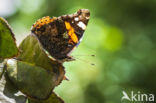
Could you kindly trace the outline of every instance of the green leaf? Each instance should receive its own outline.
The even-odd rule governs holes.
[[[29,63],[24,62],[22,61],[18,61],[14,59],[9,59],[7,63],[7,73],[10,79],[18,88],[22,92],[30,97],[38,99],[45,99],[49,97],[52,92],[52,90],[55,86],[56,77],[54,73],[53,72],[49,72],[45,69],[42,68]]]
[[[55,85],[61,84],[60,83],[63,79],[65,73],[64,68],[62,64],[55,61],[49,58],[47,54],[45,52],[37,39],[34,35],[30,35],[26,37],[20,45],[19,47],[20,53],[20,54],[17,58],[17,60],[23,61],[29,63],[30,63],[36,66],[46,69],[46,70],[54,73],[55,74],[56,82],[55,80]]]
[[[37,100],[29,98],[28,101],[28,103],[64,103],[64,101],[54,93],[52,93],[50,97],[46,100]]]
[[[18,57],[15,59],[9,59],[7,62],[7,73],[10,79],[14,84],[14,85],[18,87],[18,89],[29,97],[41,100],[48,99],[51,94],[53,89],[59,84],[60,84],[63,79],[65,73],[64,68],[62,64],[55,61],[49,58],[48,56],[42,48],[42,47],[36,37],[32,35],[27,36],[20,45],[19,48],[19,52],[20,50]]]
[[[26,96],[19,91],[18,90],[15,86],[14,88],[14,86],[8,78],[7,75],[3,75],[1,80],[0,81],[0,103],[25,103],[27,98],[26,97]]]
[[[7,21],[0,17],[0,58],[9,58],[17,56],[18,52],[18,48],[16,46],[14,35],[7,22]]]

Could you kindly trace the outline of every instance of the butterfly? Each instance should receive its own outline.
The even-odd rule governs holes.
[[[76,47],[79,45],[82,39],[84,33],[86,29],[88,22],[90,18],[90,11],[86,9],[79,9],[76,13],[57,17],[52,17],[52,18],[48,16],[42,18],[36,21],[35,25],[34,23],[31,30],[32,34],[36,36],[40,42],[42,46],[55,60],[63,62],[65,61],[69,61],[73,60],[72,56],[70,56],[70,54],[74,49]]]

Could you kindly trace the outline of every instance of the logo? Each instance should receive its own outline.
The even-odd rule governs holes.
[[[83,35],[88,23],[90,16],[90,11],[86,9],[81,9],[76,12],[76,13],[52,18],[48,16],[46,17],[44,17],[36,21],[37,22],[33,25],[31,31],[33,36],[34,34],[40,42],[42,46],[47,52],[50,55],[56,60],[61,62],[74,60],[70,55],[71,51],[73,51],[75,47],[77,47],[80,43],[82,39]]]
[[[122,96],[121,101],[125,100],[132,101],[134,102],[135,100],[135,102],[140,101],[144,102],[142,101],[147,102],[154,102],[154,98],[155,100],[154,95],[155,94],[150,94],[142,93],[139,91],[137,92],[131,91],[129,96],[125,91],[122,91],[123,97]]]

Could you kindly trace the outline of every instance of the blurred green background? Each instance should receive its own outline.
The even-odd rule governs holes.
[[[63,81],[62,84],[55,88],[55,92],[64,99],[66,103],[121,103],[122,92],[124,89],[130,96],[130,92],[132,91],[144,93],[149,93],[156,94],[156,28],[156,0],[0,0],[0,16],[4,17],[7,19],[13,30],[17,39],[17,45],[30,33],[31,25],[38,19],[44,16],[58,16],[66,14],[70,14],[75,12],[79,9],[85,8],[90,10],[91,14],[90,20],[85,33],[83,40],[79,46],[72,54],[77,60],[73,62],[68,62],[64,64],[66,70],[66,74],[70,81]],[[96,55],[95,57],[87,56],[92,54]],[[90,63],[94,63],[96,65],[91,67]],[[145,103],[144,101],[139,103]],[[124,101],[125,103],[128,101]]]

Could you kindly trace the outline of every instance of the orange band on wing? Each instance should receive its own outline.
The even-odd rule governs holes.
[[[56,17],[50,18],[49,16],[45,16],[47,17],[44,17],[36,21],[36,22],[33,26],[33,28],[39,28],[44,25],[47,24],[48,24],[54,21],[55,19],[56,21]]]
[[[76,34],[74,33],[74,29],[70,24],[70,23],[65,21],[65,25],[67,30],[68,30],[68,34],[71,38],[74,43],[78,43],[78,38]]]

